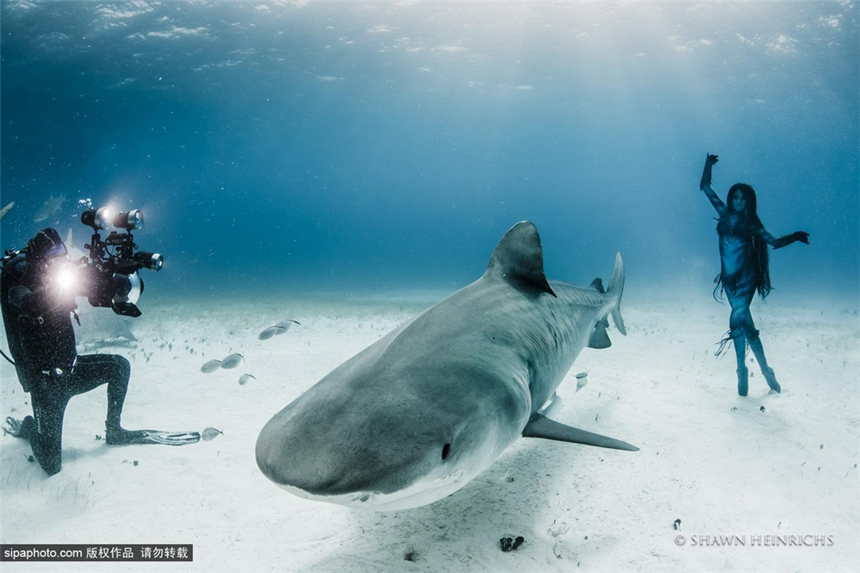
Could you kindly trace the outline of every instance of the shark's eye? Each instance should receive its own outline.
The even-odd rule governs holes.
[[[443,446],[442,455],[442,459],[444,460],[447,458],[450,451],[450,445],[451,444],[447,443]]]

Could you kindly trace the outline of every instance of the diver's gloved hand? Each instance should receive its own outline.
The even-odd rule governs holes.
[[[718,162],[718,155],[708,153],[706,157],[706,165],[708,165],[712,166]]]
[[[809,244],[809,233],[801,231],[799,231],[792,234],[791,237],[796,241],[801,242],[805,244]]]
[[[20,437],[22,422],[19,420],[15,419],[11,417],[7,417],[2,427],[4,434],[8,434],[14,437]]]
[[[2,427],[2,429],[5,433],[13,436],[27,439],[34,423],[34,419],[30,416],[26,416],[22,421],[11,417],[7,417]]]

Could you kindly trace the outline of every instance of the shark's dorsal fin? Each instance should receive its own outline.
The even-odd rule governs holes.
[[[494,249],[484,276],[502,278],[517,288],[545,292],[555,296],[544,274],[542,249],[538,232],[534,224],[524,221],[513,226],[502,238]]]
[[[523,431],[523,437],[541,438],[593,446],[630,451],[637,451],[640,449],[622,441],[568,426],[552,420],[540,414],[535,414],[531,418]]]
[[[594,279],[590,285],[591,288],[595,288],[598,292],[605,294],[606,292],[603,285],[602,280],[600,277]]]

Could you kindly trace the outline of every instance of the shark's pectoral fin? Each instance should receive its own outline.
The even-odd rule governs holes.
[[[631,451],[638,451],[638,448],[625,442],[565,425],[547,418],[540,414],[534,414],[523,431],[523,437],[541,438],[599,447]]]
[[[588,348],[601,349],[610,347],[611,343],[606,328],[606,319],[598,322],[589,339]]]
[[[515,225],[505,234],[497,245],[492,255],[484,276],[494,276],[502,278],[517,288],[524,290],[539,293],[547,293],[556,297],[546,278],[544,272],[542,248],[536,227],[530,222],[524,221]]]

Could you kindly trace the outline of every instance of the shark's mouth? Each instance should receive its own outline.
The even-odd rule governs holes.
[[[468,483],[473,476],[466,476],[466,471],[462,469],[443,477],[429,480],[423,480],[406,488],[390,493],[384,493],[377,491],[359,491],[336,495],[326,495],[312,494],[300,488],[287,485],[277,484],[283,489],[301,498],[374,511],[390,511],[414,508],[434,502],[450,495]]]

